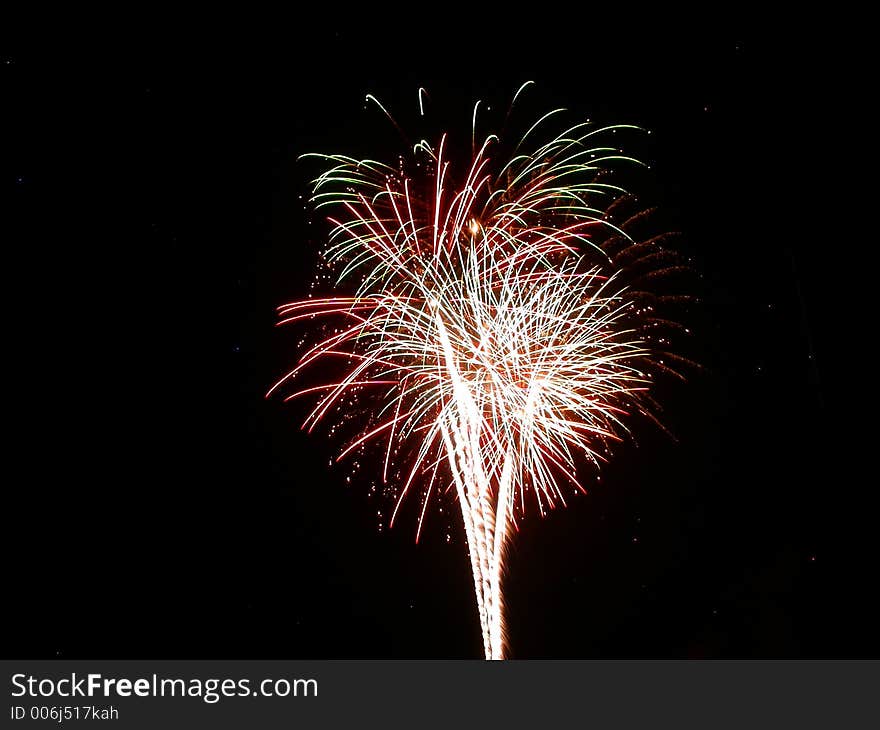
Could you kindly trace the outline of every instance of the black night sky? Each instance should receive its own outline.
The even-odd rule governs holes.
[[[417,87],[428,88],[440,119],[467,128],[475,99],[503,106],[524,80],[537,81],[533,112],[563,105],[584,118],[641,124],[653,131],[637,152],[653,164],[646,196],[661,208],[665,227],[683,232],[680,246],[699,272],[691,354],[706,369],[667,395],[663,417],[678,440],[642,426],[588,493],[545,519],[530,518],[514,542],[506,587],[513,658],[722,657],[861,657],[878,655],[873,537],[863,530],[869,482],[844,468],[830,382],[834,318],[826,304],[826,240],[807,225],[815,189],[803,152],[818,143],[798,121],[813,108],[810,76],[817,61],[797,50],[712,30],[642,35],[584,30],[470,27],[464,22],[418,28],[303,21],[289,33],[247,36],[233,26],[172,39],[160,34],[102,44],[23,43],[0,58],[6,125],[2,170],[10,256],[6,276],[21,292],[5,315],[25,377],[6,386],[28,403],[14,428],[26,466],[7,481],[5,605],[11,615],[4,653],[20,657],[213,658],[479,658],[482,646],[461,528],[441,515],[430,520],[417,546],[412,518],[380,531],[377,513],[389,507],[328,460],[340,444],[299,431],[304,408],[263,399],[264,392],[294,359],[297,332],[274,328],[274,307],[307,293],[321,220],[306,213],[300,200],[310,171],[296,157],[310,151],[362,153],[367,139],[380,139],[378,154],[396,155],[394,130],[362,101],[369,91],[405,120],[415,115]]]

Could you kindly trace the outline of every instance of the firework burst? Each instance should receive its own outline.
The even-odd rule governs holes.
[[[418,143],[394,165],[339,155],[314,155],[325,169],[313,182],[312,204],[327,213],[331,228],[323,257],[345,295],[303,299],[279,307],[280,325],[325,318],[334,325],[268,393],[286,387],[306,370],[329,360],[339,361],[342,375],[320,385],[291,390],[287,399],[311,395],[317,401],[303,423],[310,430],[339,411],[342,402],[370,407],[355,437],[344,445],[339,460],[377,443],[382,449],[382,481],[395,476],[398,488],[391,524],[408,493],[418,492],[422,499],[416,540],[434,495],[453,492],[460,508],[470,557],[486,658],[504,658],[505,640],[501,586],[507,540],[530,508],[543,514],[579,489],[578,465],[587,460],[598,467],[627,432],[626,419],[633,412],[655,417],[649,390],[658,371],[674,372],[665,339],[656,333],[675,327],[654,312],[664,297],[649,293],[651,281],[680,267],[663,247],[664,236],[637,241],[628,232],[645,214],[621,215],[634,201],[608,174],[617,163],[640,164],[601,140],[627,126],[597,127],[583,122],[549,135],[544,131],[561,110],[542,116],[520,139],[511,155],[494,154],[503,144],[494,134],[477,143],[475,106],[468,164],[456,170],[448,136]]]

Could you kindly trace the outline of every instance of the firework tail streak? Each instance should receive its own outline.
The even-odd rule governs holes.
[[[503,659],[506,647],[502,589],[507,541],[530,504],[543,514],[578,489],[577,464],[585,457],[597,467],[608,456],[610,444],[626,434],[625,416],[635,411],[651,415],[649,390],[655,369],[670,369],[653,339],[653,301],[625,283],[625,260],[647,264],[647,279],[660,271],[652,264],[665,261],[659,238],[637,244],[609,212],[628,194],[606,180],[614,162],[641,163],[600,142],[621,126],[598,128],[582,122],[535,142],[562,110],[551,111],[532,125],[500,165],[490,154],[501,142],[494,134],[477,145],[477,105],[474,110],[469,170],[457,185],[444,134],[435,147],[422,139],[396,166],[338,155],[305,155],[320,160],[325,169],[313,182],[313,207],[332,211],[324,261],[352,295],[306,299],[279,306],[279,325],[324,318],[341,325],[329,330],[269,392],[267,398],[313,364],[332,359],[346,363],[343,375],[331,382],[294,391],[287,400],[308,394],[320,398],[302,425],[309,430],[339,410],[343,399],[371,406],[359,430],[338,459],[363,450],[372,442],[383,442],[383,482],[396,470],[399,481],[392,525],[405,495],[418,488],[422,497],[416,540],[435,490],[454,490],[461,512],[469,552],[486,659]]]

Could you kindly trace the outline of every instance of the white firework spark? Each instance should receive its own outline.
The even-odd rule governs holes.
[[[501,583],[507,542],[512,529],[531,504],[541,512],[565,502],[564,494],[578,488],[577,465],[586,457],[597,465],[606,458],[609,443],[626,434],[626,415],[644,411],[656,353],[641,325],[646,311],[619,280],[619,264],[595,242],[600,233],[630,247],[636,246],[607,213],[625,191],[600,179],[610,161],[636,161],[597,141],[619,127],[572,126],[527,153],[523,149],[559,110],[546,115],[527,131],[511,157],[500,165],[489,154],[499,139],[492,134],[476,147],[476,106],[471,159],[467,173],[455,183],[445,134],[435,148],[422,140],[413,149],[418,171],[410,173],[403,158],[398,166],[337,155],[314,155],[329,167],[313,182],[313,205],[334,211],[325,259],[338,273],[338,284],[357,282],[352,295],[298,301],[279,307],[280,325],[324,316],[344,323],[302,354],[299,363],[272,388],[271,393],[311,366],[333,357],[347,364],[342,376],[324,384],[295,391],[287,399],[314,393],[320,397],[303,424],[311,430],[345,399],[372,403],[373,415],[339,456],[343,458],[373,441],[384,441],[383,480],[388,481],[391,463],[404,463],[392,523],[405,496],[417,487],[423,499],[417,536],[434,490],[454,490],[460,507],[469,549],[486,658],[504,658],[505,640]],[[657,255],[657,245],[635,256],[643,260]]]

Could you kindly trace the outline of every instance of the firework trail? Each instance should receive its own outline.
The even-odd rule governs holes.
[[[422,497],[416,540],[433,495],[453,490],[460,508],[470,557],[486,659],[501,659],[506,651],[501,586],[507,540],[529,508],[544,513],[580,489],[576,469],[585,457],[597,467],[607,458],[610,445],[627,433],[625,419],[631,412],[654,413],[648,390],[657,371],[672,371],[675,359],[655,328],[675,327],[654,313],[664,297],[649,293],[651,281],[680,268],[663,247],[664,237],[636,241],[628,232],[645,217],[641,211],[627,217],[634,200],[608,178],[614,163],[640,163],[601,141],[625,126],[598,128],[583,122],[549,135],[544,131],[562,110],[547,113],[525,132],[511,155],[494,154],[502,140],[491,134],[478,144],[476,105],[467,165],[457,170],[447,134],[432,145],[423,139],[394,165],[337,155],[306,155],[320,160],[325,169],[313,182],[312,205],[329,213],[330,233],[323,259],[349,294],[291,302],[279,308],[279,325],[325,318],[334,325],[266,395],[270,395],[314,365],[337,360],[340,374],[329,382],[292,391],[286,399],[310,395],[318,399],[303,425],[307,430],[359,402],[371,408],[339,460],[378,442],[382,449],[382,481],[397,474],[397,496],[391,525],[406,495],[417,489]]]

